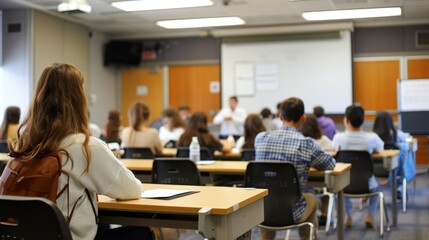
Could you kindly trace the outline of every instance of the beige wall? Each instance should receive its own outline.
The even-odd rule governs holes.
[[[85,27],[38,11],[34,11],[33,18],[34,39],[33,43],[34,55],[34,81],[37,81],[41,73],[45,67],[55,62],[60,62],[72,64],[78,68],[82,72],[87,80],[88,74],[88,61],[89,57],[88,50],[88,38],[89,30]]]

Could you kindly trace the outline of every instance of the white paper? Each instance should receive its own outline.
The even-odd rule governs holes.
[[[279,75],[278,64],[266,63],[262,63],[264,64],[257,64],[256,67],[256,81],[257,89],[260,91],[266,91],[277,90],[279,87]]]
[[[196,164],[199,165],[208,165],[213,164],[216,162],[212,160],[205,160],[203,161],[197,161]]]
[[[236,95],[240,96],[247,95],[252,95],[255,93],[254,72],[254,64],[252,63],[236,63],[235,66],[235,83]]]
[[[167,198],[186,193],[195,192],[194,190],[180,190],[162,189],[153,189],[149,190],[144,190],[141,194],[141,198]]]

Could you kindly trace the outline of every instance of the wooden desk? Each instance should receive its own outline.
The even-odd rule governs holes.
[[[188,189],[201,191],[197,193],[169,200],[145,199],[141,199],[125,201],[119,201],[111,199],[105,196],[99,196],[99,202],[98,204],[100,221],[106,223],[130,225],[192,229],[197,229],[205,238],[212,239],[231,240],[236,238],[243,234],[262,222],[264,218],[264,210],[263,197],[268,196],[268,190],[264,189],[253,189],[222,187],[198,186],[169,185],[153,184],[144,184],[142,188],[147,189],[163,188],[164,189]]]
[[[335,169],[331,171],[322,171],[311,168],[310,173],[311,176],[324,176],[324,182],[308,182],[308,186],[318,186],[323,185],[327,187],[330,191],[338,194],[337,214],[338,218],[338,239],[343,239],[344,229],[343,210],[344,212],[343,197],[343,189],[350,184],[350,174],[351,164],[341,163],[337,163]],[[248,162],[242,161],[215,161],[215,164],[203,165],[196,165],[201,173],[220,174],[229,174],[242,175],[245,173]],[[120,159],[127,167],[127,168],[136,173],[140,173],[151,174],[153,160],[140,160]]]

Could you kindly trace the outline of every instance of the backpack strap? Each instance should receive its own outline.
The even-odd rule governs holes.
[[[98,225],[99,223],[99,218],[96,212],[95,207],[93,204],[92,199],[90,196],[89,190],[86,187],[85,191],[88,197],[94,214],[95,216],[95,220]],[[69,212],[69,214],[67,218],[67,223],[70,224],[72,216],[77,205],[77,204],[84,195],[85,193],[83,193],[76,201],[71,210],[71,212]]]
[[[94,207],[93,202],[88,189],[86,187],[85,191],[90,201],[91,206],[94,214],[95,216],[95,220],[98,225],[99,223],[99,218],[95,209],[95,205]]]

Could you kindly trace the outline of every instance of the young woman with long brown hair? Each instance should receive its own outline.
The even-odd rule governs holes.
[[[126,147],[147,148],[151,148],[153,155],[162,155],[162,147],[161,142],[159,138],[157,130],[148,126],[149,125],[148,121],[149,121],[150,112],[148,106],[142,102],[134,102],[129,109],[129,118],[130,126],[123,129],[121,135],[122,145],[125,149]]]
[[[199,143],[201,147],[206,147],[214,153],[215,151],[226,152],[230,152],[234,144],[228,141],[220,141],[214,136],[210,132],[207,125],[207,117],[205,113],[201,112],[195,112],[191,117],[189,123],[185,129],[185,132],[181,136],[178,142],[178,147],[187,147],[190,145],[193,136],[197,136]]]
[[[102,140],[108,143],[117,142],[115,143],[121,144],[121,140],[119,136],[119,135],[121,128],[121,119],[120,112],[117,110],[110,110],[108,114],[108,119],[104,129],[100,137]]]
[[[62,189],[65,185],[69,183],[69,190],[58,197],[56,203],[65,217],[70,216],[72,207],[76,204],[69,226],[73,239],[92,239],[96,236],[97,228],[93,207],[97,208],[96,194],[101,194],[120,199],[132,199],[139,198],[142,190],[141,182],[120,162],[115,158],[112,152],[103,141],[89,136],[88,123],[88,115],[86,99],[84,93],[84,78],[79,70],[73,66],[68,64],[55,63],[44,69],[35,89],[33,98],[27,115],[18,131],[18,138],[10,153],[10,157],[28,159],[38,159],[47,154],[59,152],[62,157],[62,170],[67,172],[59,177],[58,189]],[[89,195],[85,194],[86,189],[90,190]]]
[[[168,108],[163,111],[163,119],[164,125],[160,127],[159,132],[159,136],[161,141],[164,146],[168,141],[173,141],[177,142],[182,134],[183,134],[185,127],[185,123],[184,121],[177,110],[173,108]]]
[[[236,147],[239,151],[241,148],[250,149],[254,149],[254,141],[258,133],[266,131],[266,128],[260,115],[256,114],[249,114],[246,118],[244,124],[244,136],[241,137],[237,140]]]

